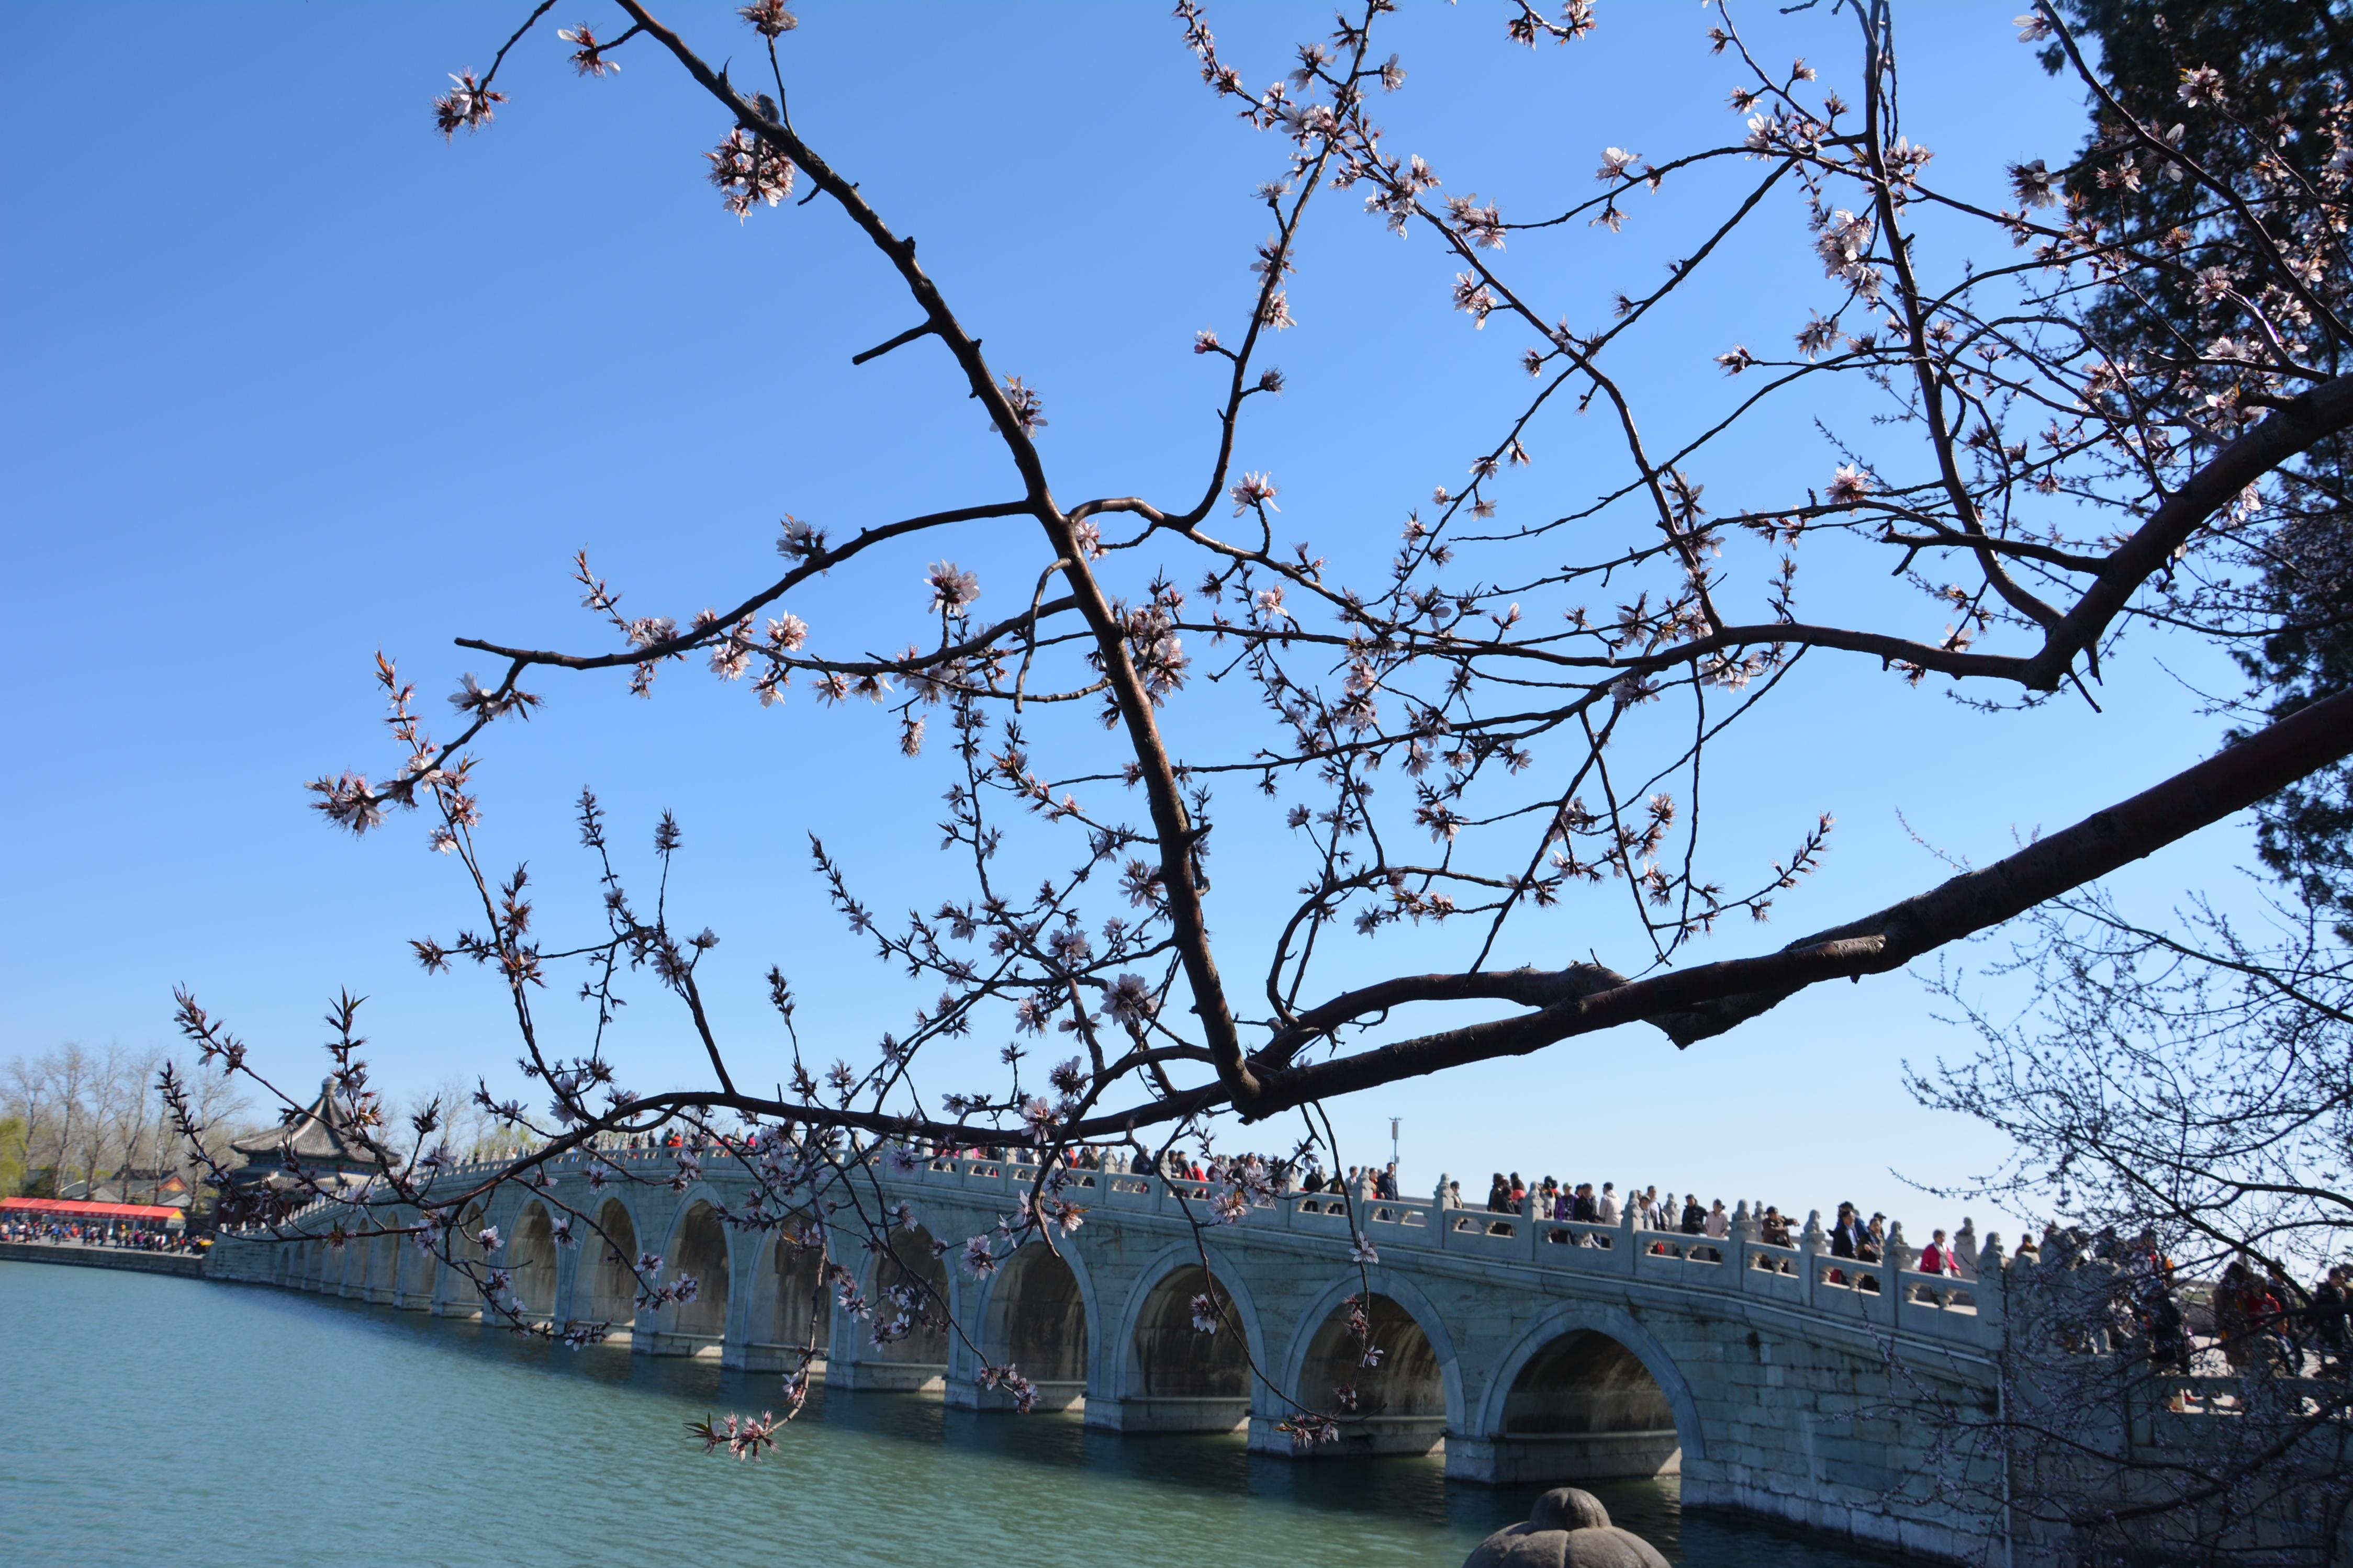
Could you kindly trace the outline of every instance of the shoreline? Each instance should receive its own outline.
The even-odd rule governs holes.
[[[151,1273],[198,1279],[207,1278],[206,1256],[185,1253],[158,1253],[73,1242],[0,1242],[0,1261],[38,1262]]]

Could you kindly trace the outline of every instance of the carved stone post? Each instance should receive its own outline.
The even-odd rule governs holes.
[[[2006,1324],[2008,1314],[2006,1261],[1998,1233],[1989,1233],[1983,1247],[1975,1259],[1976,1277],[1973,1294],[1980,1323],[2000,1330]]]
[[[1800,1255],[1800,1300],[1810,1308],[1815,1302],[1818,1272],[1817,1260],[1823,1250],[1825,1239],[1819,1209],[1810,1211],[1798,1243]]]
[[[1918,1254],[1905,1241],[1901,1221],[1892,1221],[1883,1249],[1884,1277],[1882,1288],[1887,1299],[1888,1310],[1887,1320],[1891,1327],[1900,1327],[1902,1319],[1903,1289],[1901,1275],[1915,1265]]]

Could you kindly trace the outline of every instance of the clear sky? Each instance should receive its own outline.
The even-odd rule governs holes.
[[[321,771],[386,771],[368,671],[383,647],[438,700],[476,660],[449,646],[457,634],[602,648],[565,571],[584,545],[642,612],[687,616],[773,575],[776,520],[788,510],[839,529],[1012,492],[985,426],[933,356],[911,350],[854,373],[847,357],[908,325],[908,310],[828,210],[725,215],[700,172],[724,123],[677,69],[634,47],[616,79],[575,81],[551,34],[522,47],[494,128],[445,146],[427,113],[448,70],[486,64],[522,5],[151,7],[25,7],[12,16],[0,434],[10,660],[0,1057],[80,1041],[169,1044],[172,985],[188,983],[290,1083],[316,1080],[322,1003],[338,985],[366,993],[380,1081],[397,1094],[476,1071],[513,1088],[511,1028],[486,977],[419,975],[406,941],[464,922],[463,889],[413,818],[357,844],[321,825],[300,786]],[[1044,390],[1058,494],[1197,492],[1213,390],[1191,333],[1240,322],[1264,214],[1248,197],[1281,154],[1204,92],[1163,6],[810,4],[790,45],[796,123],[899,225],[1002,367]],[[825,910],[803,833],[822,832],[882,909],[938,900],[937,773],[896,759],[887,720],[793,702],[778,714],[682,669],[640,703],[616,679],[539,679],[545,710],[493,744],[483,777],[493,858],[532,861],[554,936],[594,914],[567,805],[593,783],[633,854],[666,806],[687,829],[674,905],[725,938],[704,981],[746,1060],[775,1038],[759,976],[779,961],[800,986],[804,1037],[857,1058],[920,1002]],[[1630,1029],[1335,1105],[1346,1156],[1384,1156],[1398,1115],[1409,1183],[1507,1168],[1827,1207],[1843,1196],[1928,1224],[1951,1217],[1898,1178],[1957,1179],[1997,1154],[1975,1129],[1913,1108],[1899,1067],[1968,1047],[1910,976],[1818,990],[1689,1052]],[[2104,707],[1980,718],[1859,664],[1811,659],[1776,718],[1723,752],[1725,831],[1761,862],[1821,809],[1841,819],[1829,868],[1782,902],[1771,927],[1727,930],[1703,956],[1751,952],[1938,880],[1937,850],[1981,862],[2197,759],[2216,739],[2179,681],[2228,682],[2207,652],[2143,639],[2110,675]],[[1493,435],[1521,342],[1449,310],[1445,258],[1386,236],[1341,197],[1309,237],[1281,355],[1290,389],[1250,425],[1241,466],[1273,470],[1300,535],[1386,554],[1403,512]],[[1528,209],[1586,195],[1604,145],[1664,155],[1732,132],[1699,5],[1603,5],[1599,33],[1566,54],[1511,48],[1493,6],[1409,5],[1396,31],[1411,79],[1384,109],[1392,141]],[[1939,176],[1995,182],[2007,161],[2073,152],[2081,105],[2016,43],[2008,2],[1906,8],[1907,131],[1937,151]],[[1727,335],[1805,268],[1799,240],[1661,339],[1660,384],[1709,377]],[[1269,81],[1329,12],[1257,2],[1211,14],[1232,60]],[[2226,826],[2119,879],[2153,903],[2232,881],[2246,835]],[[638,1089],[692,1079],[700,1054],[645,983],[622,1060]],[[837,626],[902,637],[921,600],[913,555],[888,606],[839,599]],[[698,4],[673,17],[712,56],[755,54],[729,7]],[[1565,460],[1514,481],[1530,511],[1575,505],[1593,484]],[[1844,49],[1847,26],[1760,9],[1761,23]],[[1584,955],[1567,916],[1512,962]],[[1762,447],[1717,463],[1724,488],[1786,459]],[[1636,211],[1630,258],[1680,237]]]

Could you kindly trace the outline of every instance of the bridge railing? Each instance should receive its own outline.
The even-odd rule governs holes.
[[[1643,1228],[1630,1216],[1614,1225],[1542,1218],[1530,1204],[1516,1214],[1447,1207],[1435,1201],[1363,1199],[1292,1193],[1249,1210],[1240,1226],[1347,1241],[1358,1230],[1377,1249],[1431,1252],[1565,1273],[1604,1276],[1744,1296],[1856,1321],[1880,1330],[1989,1348],[2000,1342],[2000,1315],[1979,1309],[1980,1289],[1951,1277],[1923,1274],[1908,1267],[1912,1255],[1896,1238],[1886,1259],[1871,1265],[1830,1257],[1818,1220],[1794,1246],[1760,1242],[1745,1209],[1724,1237]],[[1063,1177],[1074,1202],[1114,1213],[1204,1216],[1223,1184],[1145,1173],[1066,1170]],[[1035,1164],[936,1154],[919,1161],[915,1182],[1007,1198],[1038,1177]]]

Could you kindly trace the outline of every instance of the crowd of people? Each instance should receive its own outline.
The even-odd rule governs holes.
[[[0,1224],[0,1242],[25,1243],[76,1244],[160,1252],[184,1252],[195,1249],[201,1244],[183,1232],[174,1232],[115,1223],[11,1218]]]
[[[2233,1375],[2316,1375],[2339,1378],[2353,1377],[2353,1266],[2333,1265],[2309,1289],[2297,1286],[2279,1266],[2242,1256],[2230,1260],[2205,1298],[2206,1340]],[[2121,1310],[2128,1335],[2145,1343],[2155,1370],[2186,1375],[2195,1371],[2200,1342],[2175,1263],[2164,1254],[2152,1232],[2146,1231],[2121,1247],[2110,1237],[2064,1237],[2065,1246],[2116,1263],[2126,1286]],[[2186,1390],[2182,1401],[2197,1397]]]
[[[1620,1194],[1614,1183],[1561,1183],[1547,1175],[1532,1188],[1516,1173],[1494,1173],[1482,1207],[1486,1212],[1514,1215],[1528,1214],[1559,1222],[1617,1227],[1630,1219],[1638,1229],[1720,1239],[1729,1237],[1734,1215],[1720,1198],[1704,1204],[1697,1193],[1678,1194],[1654,1185]],[[1827,1237],[1829,1255],[1862,1263],[1881,1263],[1889,1243],[1889,1222],[1883,1213],[1865,1216],[1855,1205],[1841,1202]],[[1937,1228],[1910,1265],[1915,1271],[1968,1279],[1975,1275],[1977,1259],[1969,1247]],[[1794,1247],[1799,1241],[1789,1218],[1776,1205],[1755,1205],[1758,1241],[1769,1246]],[[1449,1181],[1441,1201],[1448,1209],[1466,1207],[1458,1182]]]

